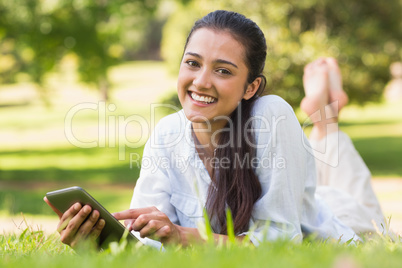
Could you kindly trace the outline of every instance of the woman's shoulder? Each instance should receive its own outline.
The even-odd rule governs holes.
[[[290,114],[288,113],[294,114],[293,108],[282,98],[276,95],[268,95],[260,97],[255,101],[255,102],[253,106],[253,112],[251,112],[255,115],[273,115]]]
[[[151,135],[149,136],[145,150],[152,150],[154,154],[163,154],[167,153],[175,148],[179,144],[185,144],[181,141],[187,140],[188,132],[188,121],[184,114],[182,110],[181,111],[168,115],[159,120],[159,121],[155,126],[151,126]]]
[[[159,120],[159,121],[156,125],[153,132],[159,136],[175,135],[179,134],[184,133],[186,128],[188,124],[188,121],[182,109],[180,111],[168,115]]]

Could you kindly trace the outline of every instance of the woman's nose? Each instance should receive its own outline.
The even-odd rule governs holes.
[[[211,75],[209,71],[205,69],[204,70],[200,70],[196,75],[193,81],[194,86],[198,89],[200,90],[204,89],[208,89],[211,88],[212,84],[211,79]]]

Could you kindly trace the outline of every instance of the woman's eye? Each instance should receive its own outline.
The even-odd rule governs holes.
[[[232,74],[231,73],[229,70],[225,69],[218,69],[217,72],[221,74],[228,75]]]
[[[191,60],[186,61],[187,64],[192,67],[199,67],[199,66],[198,62]]]

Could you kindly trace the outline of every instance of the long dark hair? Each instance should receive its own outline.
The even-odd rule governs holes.
[[[220,134],[218,145],[228,144],[228,146],[219,146],[215,153],[215,157],[231,161],[229,165],[214,167],[212,182],[209,187],[206,207],[208,214],[215,226],[213,231],[223,234],[227,234],[226,213],[226,206],[230,208],[233,217],[234,231],[238,234],[248,230],[254,204],[259,198],[262,192],[260,183],[250,163],[255,156],[255,151],[252,146],[254,139],[250,123],[245,130],[245,125],[251,117],[252,104],[264,90],[266,81],[263,71],[265,63],[267,46],[263,32],[253,21],[238,13],[221,10],[217,10],[196,21],[187,38],[185,49],[193,33],[198,29],[207,28],[212,30],[229,32],[245,49],[245,62],[249,72],[247,82],[252,83],[256,78],[261,77],[261,84],[255,95],[249,100],[242,100],[230,117],[232,133],[225,131]],[[231,138],[235,137],[235,142],[231,142]],[[248,161],[243,162],[245,156]]]

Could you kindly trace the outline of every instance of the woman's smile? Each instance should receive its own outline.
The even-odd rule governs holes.
[[[208,121],[212,124],[219,118],[230,116],[244,96],[247,85],[248,70],[244,58],[245,52],[244,48],[229,32],[206,29],[200,29],[193,33],[184,53],[180,68],[178,80],[178,95],[187,118],[194,123],[200,123]]]
[[[213,104],[217,102],[217,99],[213,97],[204,95],[205,94],[200,94],[195,92],[189,91],[189,94],[192,99],[193,100],[195,105],[201,105],[201,106],[205,105],[209,105]]]

